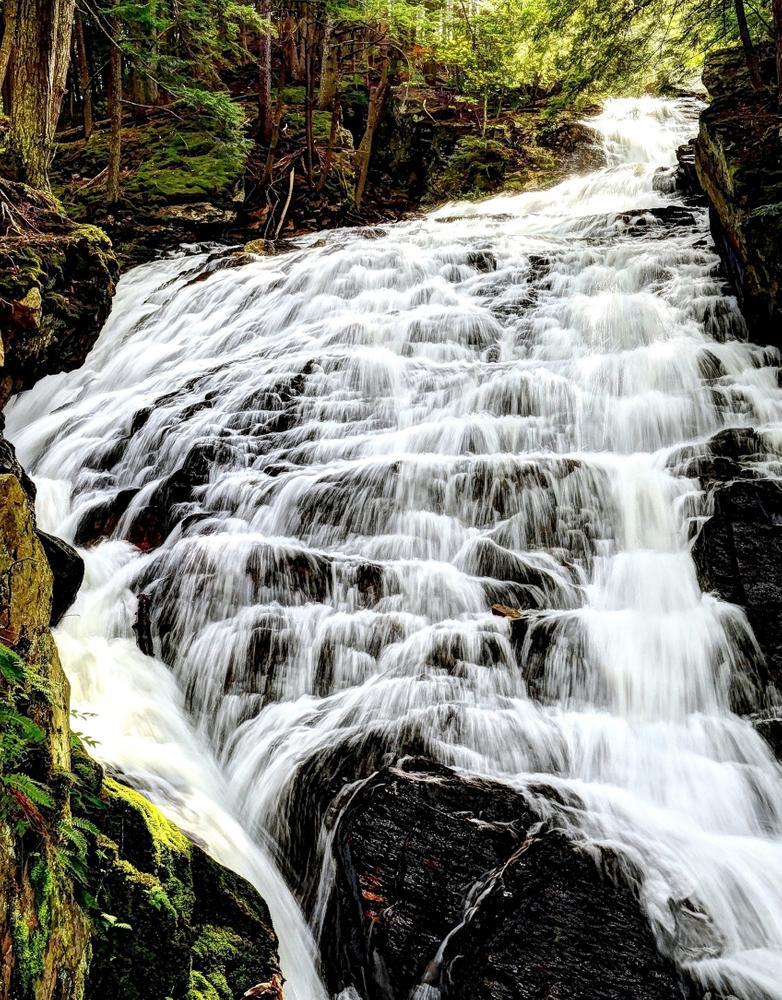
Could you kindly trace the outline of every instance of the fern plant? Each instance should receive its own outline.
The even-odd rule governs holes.
[[[0,644],[0,819],[6,820],[19,836],[31,827],[44,836],[47,830],[47,822],[44,811],[53,807],[51,794],[45,785],[28,774],[26,769],[32,748],[44,742],[45,734],[42,728],[19,709],[17,702],[24,694],[29,678],[26,664],[15,652]]]

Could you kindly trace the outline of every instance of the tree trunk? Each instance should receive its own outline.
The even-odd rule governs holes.
[[[782,0],[773,0],[773,16],[775,39],[777,86],[777,108],[782,111]]]
[[[319,110],[326,110],[333,106],[335,94],[337,87],[337,79],[339,68],[339,42],[336,37],[333,21],[330,16],[326,24],[323,42],[321,66],[321,72],[317,102]]]
[[[115,16],[112,20],[112,33],[115,40],[110,46],[110,69],[107,94],[107,105],[110,122],[109,160],[107,169],[106,196],[107,204],[112,205],[119,201],[120,193],[121,146],[122,138],[122,53],[116,41],[118,34],[117,18]]]
[[[0,47],[0,91],[3,88],[13,48],[17,17],[17,0],[5,0],[3,7],[4,28],[2,40]]]
[[[380,57],[380,78],[370,95],[366,128],[360,144],[357,155],[359,170],[355,194],[356,207],[360,210],[368,176],[374,136],[381,119],[385,104],[389,87],[389,61],[388,48],[384,45],[381,50]]]
[[[300,57],[299,36],[301,28],[300,22],[290,14],[286,20],[285,28],[286,32],[286,52],[288,76],[291,81],[296,82],[300,82],[303,78],[303,64]]]
[[[91,76],[88,61],[83,22],[81,16],[77,13],[75,25],[77,69],[82,101],[82,111],[84,135],[87,140],[92,133],[94,125],[94,119]]]
[[[314,87],[312,65],[312,43],[310,37],[310,25],[305,23],[305,50],[304,54],[305,72],[305,119],[306,147],[305,164],[308,185],[311,189],[313,182],[313,164],[315,155],[314,140],[313,117]]]
[[[279,141],[280,127],[284,108],[283,95],[283,88],[284,78],[280,80],[279,87],[272,124],[272,132],[263,174],[260,183],[262,188],[266,188],[271,182],[273,173],[274,159]]]
[[[336,145],[337,135],[341,117],[341,98],[339,84],[337,83],[333,99],[332,111],[329,140],[322,170],[318,186],[320,191],[324,188],[330,172],[333,160],[334,150]]]
[[[272,62],[271,31],[267,30],[260,36],[259,45],[259,137],[264,144],[268,145],[271,140],[273,127],[271,90]],[[268,18],[270,11],[268,0],[259,0],[257,8],[261,16]]]
[[[10,146],[18,162],[23,179],[34,187],[48,188],[48,169],[53,151],[55,132],[64,93],[70,56],[72,27],[76,0],[18,0],[12,46],[8,66],[11,117],[9,132]]]
[[[763,84],[760,72],[757,53],[752,40],[746,17],[744,0],[734,0],[734,7],[742,45],[746,62],[753,88],[757,91],[763,90]]]

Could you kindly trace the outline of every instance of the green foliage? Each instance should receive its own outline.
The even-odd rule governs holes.
[[[46,819],[42,811],[54,807],[49,788],[28,774],[34,749],[45,741],[45,732],[24,710],[34,674],[12,650],[0,644],[0,673],[5,683],[0,691],[0,818],[13,826],[20,837],[30,826],[43,833],[46,828]]]
[[[29,879],[34,895],[35,919],[34,923],[24,919],[18,914],[14,914],[11,930],[13,938],[16,963],[15,974],[21,983],[23,995],[33,995],[35,982],[42,973],[52,927],[52,905],[56,890],[55,878],[45,854],[41,853],[35,857],[29,871]]]
[[[504,178],[508,163],[509,155],[508,146],[496,140],[484,139],[475,135],[467,135],[459,139],[440,173],[433,183],[433,190],[441,197],[451,197],[462,194],[484,194],[497,188]]]
[[[7,684],[12,685],[16,685],[20,684],[24,681],[26,670],[24,662],[17,654],[5,646],[0,644],[0,674]]]

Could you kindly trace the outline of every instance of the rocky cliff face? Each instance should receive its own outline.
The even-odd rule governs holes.
[[[761,94],[753,90],[742,51],[734,48],[710,55],[702,77],[712,100],[701,116],[699,135],[693,144],[680,150],[681,177],[690,188],[698,187],[708,198],[712,232],[725,269],[744,313],[749,339],[782,348],[782,163],[779,156],[779,117],[774,108],[771,89],[776,73],[771,49],[760,51],[760,69],[769,89]],[[734,709],[744,713],[757,710],[757,725],[779,757],[782,752],[782,626],[782,504],[776,444],[770,436],[744,428],[730,428],[712,438],[688,473],[698,477],[707,496],[710,515],[699,530],[692,549],[702,588],[744,609],[758,646],[745,651],[755,667],[743,690],[734,692]],[[779,365],[775,352],[769,352],[765,364]]]
[[[782,167],[779,156],[779,118],[773,107],[770,92],[759,94],[752,90],[741,50],[727,50],[710,55],[702,77],[713,101],[702,114],[699,134],[695,144],[695,166],[699,182],[709,201],[713,236],[750,327],[752,339],[782,346]],[[760,65],[770,84],[774,76],[773,55],[764,52]]]
[[[6,208],[0,230],[0,407],[4,406],[13,393],[29,387],[45,375],[74,369],[81,364],[94,343],[108,315],[119,268],[108,238],[96,227],[75,225],[59,213],[48,197],[22,185],[0,181],[0,195]]]

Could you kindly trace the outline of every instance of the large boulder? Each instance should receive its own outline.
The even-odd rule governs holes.
[[[716,593],[724,600],[743,607],[765,659],[764,680],[782,688],[782,482],[765,479],[733,479],[713,485],[713,514],[703,525],[693,547],[693,554],[702,588]]]
[[[0,227],[0,409],[13,393],[28,388],[45,375],[71,370],[81,365],[92,347],[108,315],[118,273],[118,265],[109,240],[102,231],[92,226],[77,226],[60,214],[48,197],[25,186],[0,180],[0,192],[8,209]]]
[[[275,1000],[275,985],[281,1000],[282,979],[277,951],[277,940],[266,905],[251,884],[216,863],[139,793],[107,776],[80,750],[74,758],[79,783],[76,807],[100,830],[91,853],[85,881],[94,900],[96,930],[85,987],[86,1000],[117,996],[132,1000],[231,1000],[262,984],[269,984],[268,991],[257,990],[268,1000]]]
[[[523,1000],[553,996],[561,1000],[673,1000],[681,995],[682,981],[672,961],[661,954],[636,893],[623,873],[628,867],[615,853],[576,841],[543,819],[532,798],[502,784],[460,774],[426,759],[406,758],[362,783],[343,810],[334,833],[335,887],[324,924],[322,946],[329,986],[335,991],[351,987],[365,1000],[406,1000],[418,985],[436,987],[445,999]]]
[[[50,623],[52,627],[57,625],[74,602],[84,577],[84,562],[75,549],[63,540],[38,529],[37,534],[47,558],[53,577],[52,603]]]

